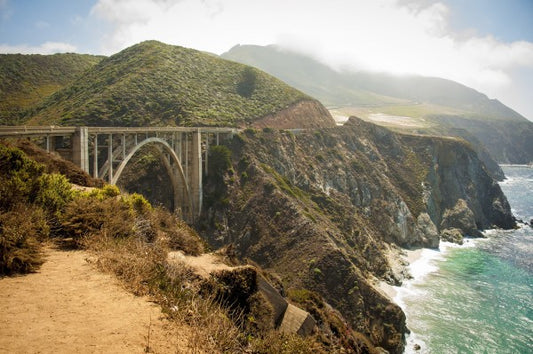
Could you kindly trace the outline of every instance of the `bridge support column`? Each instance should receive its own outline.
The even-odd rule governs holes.
[[[86,172],[89,173],[89,165],[88,128],[86,127],[77,127],[73,136],[72,137],[72,156],[73,162]]]
[[[93,157],[93,178],[98,178],[98,147],[98,134],[94,134]]]
[[[113,178],[113,136],[112,134],[108,134],[108,160],[109,164],[108,175],[108,180],[110,184],[112,184]]]
[[[201,134],[200,129],[192,133],[191,170],[189,179],[191,191],[191,195],[193,202],[194,213],[193,215],[195,218],[199,216],[201,212],[202,204],[202,197],[203,192],[202,187],[202,162],[201,139]]]

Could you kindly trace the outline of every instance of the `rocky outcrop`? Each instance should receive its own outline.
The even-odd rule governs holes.
[[[199,288],[210,296],[214,296],[237,307],[239,311],[249,312],[253,315],[259,315],[263,317],[263,321],[285,334],[298,334],[302,336],[310,335],[315,328],[316,322],[308,312],[291,304],[280,294],[278,290],[265,279],[254,266],[230,266],[224,263],[222,254],[206,253],[198,256],[186,255],[180,250],[168,253],[167,261],[172,264],[184,265],[201,280]],[[256,305],[262,300],[267,301],[260,305],[265,309],[261,309]],[[195,286],[188,285],[189,289]],[[259,313],[252,313],[254,310]]]
[[[373,344],[395,354],[404,351],[405,316],[399,307],[375,289],[369,280],[376,277],[392,284],[401,283],[399,272],[393,270],[387,255],[393,247],[437,247],[444,230],[459,230],[461,235],[492,226],[511,227],[514,223],[507,201],[498,186],[488,174],[474,152],[462,140],[400,135],[386,129],[353,118],[343,127],[301,131],[249,130],[235,137],[231,147],[234,166],[225,176],[224,195],[207,205],[201,227],[203,233],[213,246],[233,244],[239,256],[249,258],[280,276],[286,289],[310,288],[322,295],[330,305],[341,312],[354,330],[369,338]],[[204,190],[208,194],[211,189],[208,184]]]
[[[442,125],[457,128],[461,128],[469,132],[469,134],[475,138],[474,142],[479,141],[487,150],[492,158],[499,163],[526,164],[533,161],[533,123],[522,117],[518,119],[503,120],[485,119],[465,119],[464,117],[449,115],[428,116],[427,118]],[[469,141],[471,141],[470,137],[464,137]]]
[[[420,156],[427,167],[426,181],[428,188],[425,198],[426,208],[431,218],[440,231],[447,229],[454,228],[461,230],[462,234],[475,237],[480,236],[479,230],[495,227],[508,229],[515,226],[515,220],[512,214],[507,200],[496,181],[489,174],[484,165],[478,158],[474,151],[464,141],[450,138],[425,138],[417,136],[402,136],[402,141],[411,147],[417,156]]]
[[[464,199],[458,199],[456,205],[450,209],[446,209],[443,215],[440,230],[441,228],[441,238],[448,241],[462,244],[462,233],[464,233],[468,236],[475,237],[483,237],[482,233],[478,230],[474,214]]]

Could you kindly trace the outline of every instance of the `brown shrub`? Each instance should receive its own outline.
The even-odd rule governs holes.
[[[323,347],[317,342],[316,338],[310,337],[306,337],[304,338],[295,334],[283,334],[279,332],[271,330],[264,335],[264,336],[251,339],[250,344],[253,353],[262,354],[278,353],[283,354],[290,354],[294,353],[305,354],[315,354],[326,353]]]
[[[5,212],[0,212],[0,275],[11,275],[17,273],[27,273],[35,271],[43,262],[41,251],[40,241],[48,237],[49,230],[43,210],[35,206],[18,204],[12,210]]]
[[[195,231],[182,220],[165,209],[161,208],[157,208],[152,211],[151,218],[153,226],[157,228],[162,234],[161,236],[166,239],[169,248],[173,250],[180,250],[187,254],[197,256],[205,251],[205,244]]]
[[[62,230],[61,236],[66,237],[71,237],[77,242],[85,236],[89,235],[102,233],[113,238],[133,236],[134,232],[133,228],[135,220],[127,205],[115,198],[110,198],[102,199],[91,197],[78,197],[67,204],[63,213],[60,218]]]

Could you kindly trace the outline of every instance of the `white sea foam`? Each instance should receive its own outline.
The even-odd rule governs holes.
[[[419,251],[418,256],[408,267],[410,274],[414,278],[404,281],[403,286],[395,287],[396,295],[393,300],[401,307],[405,314],[408,328],[410,315],[404,299],[409,298],[424,298],[426,291],[415,285],[423,283],[425,278],[430,274],[439,270],[437,262],[444,259],[450,249],[464,247],[474,247],[478,239],[465,239],[464,245],[460,245],[453,243],[441,241],[438,249],[423,249]],[[406,338],[406,345],[404,353],[409,354],[420,353],[429,353],[424,337],[412,331]],[[419,350],[415,350],[415,345],[421,346]]]

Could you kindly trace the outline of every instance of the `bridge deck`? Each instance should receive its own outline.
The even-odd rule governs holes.
[[[236,132],[237,128],[213,127],[87,127],[89,134],[105,134],[128,133],[145,133],[158,132],[162,133],[185,132],[218,133],[229,133]],[[58,136],[74,134],[76,130],[76,127],[63,126],[0,126],[0,137],[12,137],[43,136]]]

